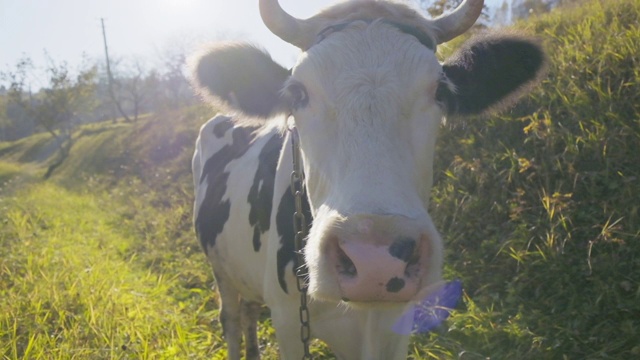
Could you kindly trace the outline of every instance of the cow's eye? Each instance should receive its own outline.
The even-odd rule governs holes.
[[[287,96],[289,100],[289,104],[292,110],[297,110],[305,107],[308,105],[309,99],[306,89],[302,83],[296,82],[291,82],[286,88]]]

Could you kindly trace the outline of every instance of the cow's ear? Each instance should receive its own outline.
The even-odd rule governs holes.
[[[482,113],[488,110],[498,110],[514,103],[517,98],[528,90],[533,84],[537,83],[545,72],[546,66],[546,57],[540,46],[535,40],[520,35],[512,34],[487,34],[476,37],[467,42],[449,59],[443,65],[444,75],[436,95],[438,101],[444,105],[448,114],[472,115]]]
[[[278,64],[264,51],[251,45],[243,43],[223,43],[213,45],[203,49],[189,60],[189,65],[191,72],[191,82],[195,89],[208,101],[218,106],[226,106],[252,116],[267,118],[285,110],[280,92],[284,83],[289,76],[289,71]]]

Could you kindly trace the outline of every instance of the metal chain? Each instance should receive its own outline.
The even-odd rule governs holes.
[[[290,128],[293,160],[293,170],[291,174],[291,191],[294,197],[295,207],[295,211],[293,217],[293,224],[295,236],[294,241],[294,250],[296,254],[298,267],[296,270],[296,278],[297,288],[300,293],[300,300],[299,315],[301,327],[300,328],[300,337],[304,350],[303,360],[312,359],[309,348],[310,336],[310,318],[307,300],[308,280],[308,271],[303,254],[304,242],[308,233],[308,224],[303,211],[302,202],[305,195],[304,176],[304,172],[301,166],[301,154],[297,130],[296,128]]]

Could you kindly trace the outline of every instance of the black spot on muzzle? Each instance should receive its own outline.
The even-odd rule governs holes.
[[[390,279],[388,283],[386,284],[386,288],[387,292],[391,292],[394,293],[398,292],[404,288],[405,284],[405,280],[402,279],[397,277],[393,277],[395,278]]]

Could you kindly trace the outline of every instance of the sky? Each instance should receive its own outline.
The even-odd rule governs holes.
[[[172,47],[185,47],[187,51],[195,43],[220,39],[242,39],[258,44],[268,50],[275,60],[288,67],[293,66],[298,50],[270,33],[259,18],[258,0],[0,0],[0,71],[12,69],[21,57],[29,56],[37,67],[44,67],[46,63],[45,51],[56,62],[67,61],[70,65],[79,64],[84,53],[92,59],[104,59],[104,49],[100,19],[104,18],[110,57],[115,58],[138,58],[153,66],[158,65],[163,52]],[[295,17],[306,18],[341,0],[280,0],[281,6]],[[499,0],[488,0],[489,4]]]

